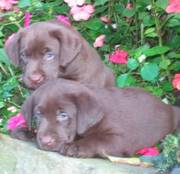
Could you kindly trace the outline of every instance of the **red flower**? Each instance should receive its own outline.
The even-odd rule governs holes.
[[[179,73],[175,74],[175,75],[172,82],[174,88],[178,90],[180,90],[180,73]]]
[[[71,26],[71,23],[68,17],[63,15],[60,15],[56,16],[56,19],[61,22],[65,24],[66,25]]]
[[[104,45],[104,41],[106,36],[105,35],[101,35],[99,36],[98,36],[93,44],[93,45],[95,48],[100,47],[102,47]]]
[[[144,148],[136,152],[136,154],[140,155],[151,156],[155,156],[159,155],[159,151],[157,147],[152,147],[148,148]]]
[[[26,123],[24,118],[22,114],[23,113],[18,113],[17,115],[12,117],[8,120],[7,127],[8,130],[11,131],[17,127],[21,126],[22,127],[26,127]]]
[[[128,9],[132,9],[133,8],[133,4],[131,3],[127,3],[126,8]]]
[[[26,12],[24,18],[24,25],[25,29],[27,26],[28,28],[30,24],[30,20],[32,16],[32,14],[28,12]]]
[[[102,21],[105,23],[110,24],[112,22],[111,19],[110,19],[106,16],[101,16],[100,19]]]
[[[109,57],[109,61],[113,63],[122,64],[126,64],[128,60],[128,52],[124,50],[120,50],[119,49],[115,50],[115,52],[111,55]]]
[[[166,12],[169,13],[179,13],[180,11],[180,0],[169,0],[169,3],[167,7],[166,8]]]

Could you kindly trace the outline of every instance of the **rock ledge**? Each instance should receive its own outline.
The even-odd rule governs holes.
[[[107,160],[97,159],[77,159],[73,158],[65,157],[53,152],[48,152],[42,151],[36,148],[35,145],[13,139],[5,135],[0,134],[0,173],[3,174],[154,174],[158,171],[152,168],[144,168],[126,165],[118,164],[113,163]]]

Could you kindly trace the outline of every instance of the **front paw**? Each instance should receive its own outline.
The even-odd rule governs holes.
[[[80,157],[78,155],[79,149],[78,145],[74,144],[66,144],[62,146],[60,150],[60,154],[71,157]]]
[[[79,157],[83,158],[94,157],[96,154],[93,149],[87,146],[88,145],[83,145],[79,143],[73,143],[71,144],[67,144],[62,147],[60,151],[60,154],[71,157]]]
[[[10,132],[10,136],[13,138],[25,141],[32,141],[35,136],[35,133],[33,132],[29,132],[27,128],[22,127],[18,127],[16,128],[11,131]]]

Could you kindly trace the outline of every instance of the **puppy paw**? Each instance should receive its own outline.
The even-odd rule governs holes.
[[[67,156],[74,157],[78,157],[78,151],[79,149],[77,145],[75,144],[66,144],[62,146],[60,150],[60,154]]]
[[[60,153],[63,155],[71,157],[79,157],[83,158],[92,157],[94,156],[94,154],[88,147],[79,145],[79,144],[74,143],[72,144],[67,144],[61,149]]]
[[[33,132],[29,132],[27,128],[19,127],[16,128],[10,132],[10,136],[13,138],[25,141],[32,141],[35,137],[35,133]]]

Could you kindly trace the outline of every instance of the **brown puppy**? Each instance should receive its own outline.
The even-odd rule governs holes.
[[[64,155],[78,157],[86,157],[103,156],[105,154],[121,156],[125,155],[129,156],[133,155],[136,151],[142,148],[152,146],[165,137],[165,135],[172,132],[180,126],[180,108],[176,108],[170,105],[166,105],[157,98],[139,88],[131,88],[119,89],[114,87],[108,88],[102,88],[86,86],[76,82],[60,79],[56,80],[50,81],[38,88],[25,102],[22,108],[22,112],[24,115],[30,131],[32,127],[32,120],[35,119],[37,130],[37,134],[36,138],[39,146],[42,150],[57,151]]]
[[[92,48],[80,35],[76,30],[71,27],[65,25],[58,22],[40,22],[33,24],[29,28],[22,29],[13,36],[6,45],[5,48],[8,55],[14,64],[21,67],[23,71],[23,81],[28,88],[35,89],[48,80],[55,79],[59,78],[59,77],[73,80],[78,81],[82,83],[92,84],[96,86],[114,86],[114,77],[112,72],[102,62],[100,58],[95,49]]]

